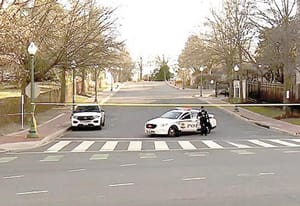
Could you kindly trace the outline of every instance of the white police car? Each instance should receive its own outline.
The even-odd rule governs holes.
[[[171,110],[165,113],[159,117],[148,121],[145,124],[145,132],[148,136],[159,135],[167,135],[173,137],[180,136],[181,133],[195,133],[201,131],[200,121],[197,117],[201,109],[194,109],[176,108],[178,109]],[[207,127],[209,133],[211,129],[217,128],[216,127],[217,122],[213,114],[208,114],[209,118],[209,123]]]
[[[79,104],[74,111],[71,118],[71,125],[73,130],[80,127],[95,127],[101,130],[102,128],[105,124],[105,114],[103,109],[97,104]]]

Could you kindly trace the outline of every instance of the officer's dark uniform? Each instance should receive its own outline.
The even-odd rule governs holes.
[[[201,135],[205,134],[204,135],[206,136],[208,132],[207,127],[208,121],[209,117],[208,119],[208,114],[206,110],[205,111],[203,107],[201,107],[201,111],[198,114],[198,118],[200,121],[201,131]]]

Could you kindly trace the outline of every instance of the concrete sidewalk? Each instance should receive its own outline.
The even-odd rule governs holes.
[[[61,136],[69,129],[71,124],[70,119],[71,121],[72,106],[59,106],[45,112],[45,114],[40,114],[46,116],[46,118],[42,118],[41,117],[42,121],[38,122],[38,130],[39,138],[26,138],[29,130],[27,125],[27,129],[20,130],[17,128],[15,128],[15,132],[3,135],[0,135],[0,152],[16,151],[21,151],[30,149],[38,147],[46,144]],[[102,104],[109,100],[109,98],[115,94],[119,90],[121,86],[118,86],[118,88],[114,88],[114,90],[110,92],[110,88],[98,93],[99,104]],[[87,103],[93,103],[95,96],[88,99]]]
[[[248,110],[241,107],[236,108],[234,105],[230,106],[228,102],[224,101],[224,96],[215,97],[215,91],[213,90],[209,90],[205,89],[204,88],[202,97],[201,97],[197,94],[193,97],[197,98],[202,101],[212,104],[228,104],[228,107],[218,107],[220,108],[227,112],[228,112],[245,120],[250,121],[258,125],[266,128],[278,130],[295,136],[300,136],[300,126],[283,121],[278,120],[268,117],[262,115]],[[168,85],[172,87],[177,89],[181,89],[168,82],[166,82]],[[194,89],[195,93],[198,93],[198,90]],[[189,89],[187,90],[191,90],[193,89]]]
[[[260,126],[271,129],[275,129],[295,136],[300,136],[300,126],[283,121],[278,120],[268,117],[262,115],[248,110],[241,107],[237,107],[237,109],[233,104],[232,106],[224,107],[218,107],[224,110],[245,120],[250,121]],[[202,99],[208,103],[215,104],[225,104],[228,102],[223,101],[222,98],[218,98],[210,96]],[[229,102],[228,105],[230,105]]]

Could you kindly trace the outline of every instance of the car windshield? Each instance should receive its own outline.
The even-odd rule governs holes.
[[[179,117],[182,113],[183,112],[175,111],[171,111],[167,112],[161,116],[161,118],[174,119],[178,119]]]
[[[81,112],[99,112],[99,107],[95,105],[90,105],[92,106],[78,106],[74,112],[76,113]]]

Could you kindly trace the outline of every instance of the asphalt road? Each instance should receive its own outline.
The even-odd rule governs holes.
[[[300,176],[298,175],[300,151],[300,142],[295,141],[295,137],[261,127],[240,119],[220,109],[207,107],[208,110],[216,115],[219,126],[206,137],[195,135],[186,135],[179,138],[150,138],[144,135],[143,126],[145,121],[162,113],[169,108],[144,107],[140,108],[126,107],[106,107],[107,120],[106,125],[101,131],[96,130],[70,131],[62,138],[46,146],[29,151],[13,153],[0,154],[0,187],[1,205],[11,206],[24,205],[33,206],[98,205],[117,206],[164,205],[168,206],[185,205],[197,206],[202,205],[227,205],[264,206],[268,205],[285,206],[300,206]],[[109,102],[154,103],[197,103],[201,101],[193,97],[195,91],[183,90],[176,90],[161,83],[153,83],[139,86],[130,85],[122,89],[111,98]],[[141,142],[142,146],[140,151],[128,151],[128,145],[133,142]],[[195,145],[196,149],[184,149],[177,145],[181,142],[189,142]],[[90,144],[89,149],[85,151],[75,150],[81,143]],[[107,143],[116,147],[112,150],[98,151]],[[60,151],[46,150],[58,144],[65,145]],[[167,145],[162,152],[156,149],[156,143]],[[254,139],[266,143],[259,146],[249,141]]]
[[[206,104],[205,99],[202,101],[194,97],[199,94],[197,90],[178,90],[168,86],[163,82],[158,83],[156,82],[152,83],[144,82],[146,83],[133,84],[129,84],[123,88],[110,99],[107,103],[138,103],[149,104],[149,107],[131,107],[105,106],[104,109],[106,113],[106,125],[102,131],[89,130],[70,132],[63,137],[66,138],[145,138],[147,137],[144,132],[144,123],[150,119],[158,116],[170,109],[174,109],[174,107],[151,107],[151,104],[161,104],[165,103],[170,104]],[[205,107],[209,113],[215,114],[217,121],[217,128],[213,130],[209,137],[216,140],[230,139],[273,138],[289,138],[290,136],[255,125],[245,121],[241,121],[241,119],[218,108],[207,105]],[[199,138],[199,135],[187,136],[183,134],[182,138]]]

